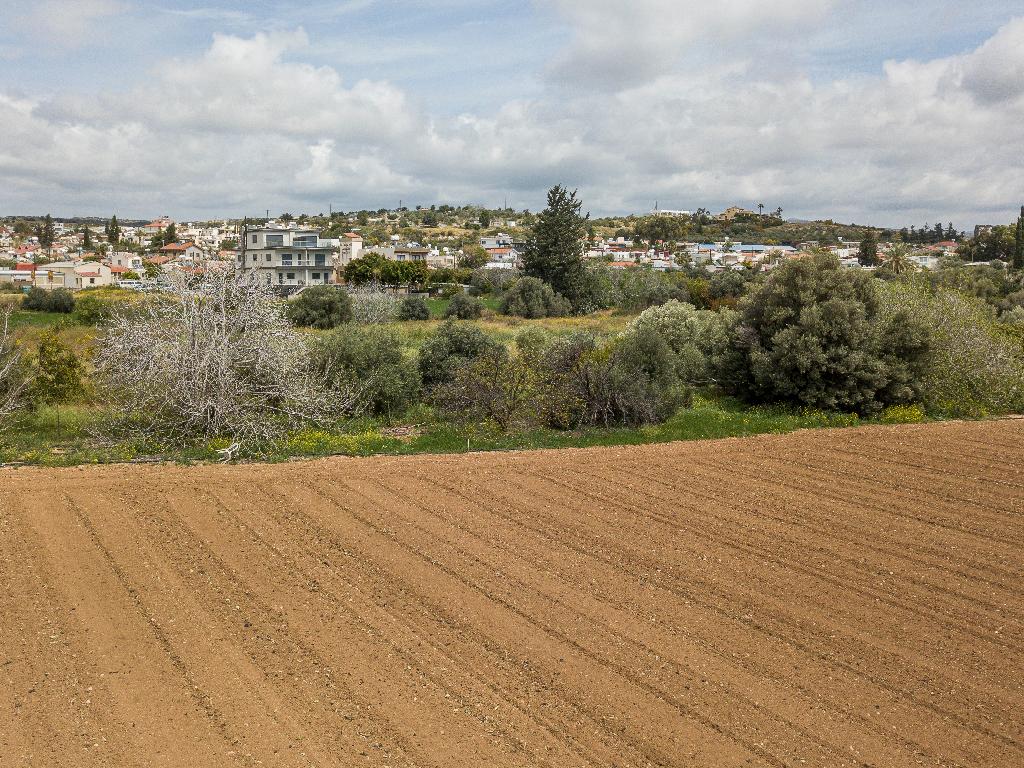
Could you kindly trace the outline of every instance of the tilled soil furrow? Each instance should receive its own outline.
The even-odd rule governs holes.
[[[623,677],[642,692],[648,691],[645,684],[616,669],[604,658],[590,654],[561,632],[538,626],[533,616],[516,613],[519,627],[496,638],[480,638],[479,646],[492,646],[503,657],[515,657],[515,643],[528,641],[536,648],[551,648],[544,656],[519,662],[525,667],[543,670],[554,657],[570,660],[557,669],[548,669],[534,681],[536,685],[548,690],[565,690],[565,702],[578,698],[577,706],[598,729],[647,753],[647,760],[659,765],[677,765],[677,755],[686,754],[693,759],[722,748],[729,739],[748,752],[747,759],[757,754],[768,764],[780,764],[756,744],[749,746],[721,733],[721,727],[691,713],[681,719],[676,705],[651,703],[643,707],[639,704],[641,693],[620,684]],[[512,606],[501,598],[400,540],[395,530],[369,519],[364,510],[325,493],[322,488],[310,487],[308,491],[322,498],[326,509],[341,510],[367,527],[371,533],[369,544],[361,548],[364,561],[383,561],[385,572],[421,573],[426,569],[438,569],[450,578],[450,583],[438,586],[426,579],[416,579],[411,583],[433,587],[430,593],[416,596],[415,605],[431,605],[433,611],[443,604],[458,605],[463,612],[471,605],[482,624],[494,624],[493,618],[487,616],[497,608],[507,613]],[[462,634],[473,638],[473,623],[461,614],[455,618]],[[602,686],[589,682],[593,678],[608,678],[611,683]],[[320,505],[306,504],[310,513],[320,511]],[[610,691],[616,691],[614,703],[607,698]],[[381,546],[379,539],[399,546]],[[349,538],[349,547],[358,544]],[[631,700],[637,702],[632,706],[624,705]]]
[[[942,717],[956,719],[964,727],[977,730],[1017,751],[1024,750],[1019,741],[989,727],[988,722],[998,722],[998,718],[984,711],[994,696],[1016,695],[1019,686],[1010,677],[1011,694],[991,691],[1002,679],[994,676],[982,686],[987,692],[973,695],[974,708],[966,709],[966,718],[956,714],[962,707],[965,686],[974,684],[972,671],[965,668],[962,674],[967,678],[956,685],[944,686],[942,678],[956,675],[945,669],[929,669],[919,678],[928,692],[914,696],[899,684],[864,670],[861,661],[865,639],[856,624],[849,626],[827,621],[827,612],[801,612],[781,601],[769,600],[753,591],[707,578],[696,571],[681,573],[678,569],[668,570],[643,556],[643,549],[624,549],[618,544],[629,536],[620,526],[617,537],[612,534],[588,536],[570,528],[552,528],[539,514],[531,523],[518,522],[585,556],[600,559],[615,568],[631,575],[642,584],[653,583],[682,598],[718,613],[720,617],[738,618],[767,637],[780,640],[841,668]],[[908,658],[872,648],[872,657],[886,660],[885,669],[902,670],[910,663]],[[534,486],[520,494],[510,509],[515,516],[526,508],[523,499],[527,497],[535,504],[542,491]],[[579,513],[579,521],[592,517],[593,506]],[[434,477],[422,477],[424,482],[440,482]],[[561,503],[566,505],[568,497],[563,494]]]
[[[513,610],[540,630],[554,636],[569,636],[576,648],[585,650],[589,659],[609,664],[621,675],[627,670],[626,679],[658,688],[668,701],[678,701],[684,714],[697,711],[729,731],[737,740],[761,745],[771,750],[778,759],[786,760],[786,751],[771,745],[779,741],[798,754],[820,758],[822,752],[832,760],[849,758],[843,750],[820,740],[783,716],[771,713],[724,683],[719,683],[712,693],[704,693],[700,688],[708,686],[707,676],[668,658],[636,638],[616,630],[608,618],[597,613],[583,612],[550,593],[511,576],[513,563],[504,561],[490,565],[484,563],[478,546],[461,547],[455,543],[456,532],[447,526],[435,531],[422,523],[429,515],[429,500],[421,506],[410,500],[411,514],[402,516],[403,525],[393,529],[397,538],[407,541],[410,548],[423,553],[484,595],[499,595],[502,605]],[[379,477],[363,481],[347,479],[346,486],[367,499],[369,509],[380,509],[379,516],[402,515],[399,502],[407,500],[383,484],[384,494],[363,487],[365,482],[382,483]],[[758,719],[775,721],[770,731],[750,732]]]
[[[615,479],[601,489],[622,508],[637,509],[636,497],[651,501],[658,507],[691,510],[698,519],[718,521],[718,530],[729,528],[742,534],[743,546],[758,546],[758,552],[771,551],[773,559],[804,574],[817,574],[815,578],[831,579],[830,573],[843,565],[844,580],[857,586],[870,602],[883,598],[895,608],[917,614],[955,630],[961,628],[965,603],[975,611],[969,623],[975,637],[1003,648],[1012,643],[1024,628],[1023,606],[1017,606],[1012,584],[989,581],[978,583],[965,576],[952,587],[928,576],[932,573],[931,564],[864,543],[851,547],[849,541],[837,536],[824,540],[794,522],[762,511],[766,505],[758,502],[746,503],[732,496],[725,503],[721,495],[690,490],[686,496],[699,495],[714,506],[697,507],[655,490],[661,483],[650,479],[641,490],[629,477],[617,476],[606,471],[590,471],[580,477],[573,469],[566,477],[579,476],[579,482],[565,482],[578,493],[586,493],[595,478],[606,480],[610,473]],[[661,524],[682,530],[673,515],[647,511],[647,515]],[[899,567],[899,559],[910,563],[916,568]],[[860,557],[850,557],[847,553],[855,549]],[[926,611],[918,610],[917,605],[930,606]],[[832,532],[843,527],[829,525]],[[724,538],[723,543],[736,544]]]
[[[1004,420],[802,432],[701,442],[557,451],[330,459],[264,466],[131,466],[0,469],[0,766],[16,768],[158,766],[387,766],[391,768],[739,766],[932,766],[994,768],[1024,763],[1024,477],[1015,457],[1024,451],[1024,420]]]
[[[623,487],[642,495],[649,489],[657,488],[673,494],[675,499],[683,499],[700,494],[703,499],[716,489],[728,499],[715,510],[742,525],[758,519],[802,528],[817,539],[820,546],[841,546],[848,551],[866,551],[918,565],[925,574],[934,573],[940,583],[945,576],[1001,589],[1024,577],[1024,571],[1001,565],[1012,564],[1013,548],[1007,546],[1001,556],[993,551],[990,541],[980,549],[970,549],[955,535],[926,521],[889,513],[890,508],[901,506],[890,494],[885,496],[885,506],[877,506],[882,499],[870,498],[871,504],[861,504],[849,499],[826,498],[822,487],[835,488],[830,480],[789,486],[784,497],[776,490],[747,484],[738,487],[725,476],[738,474],[753,481],[759,474],[709,462],[698,462],[684,468],[685,475],[674,477],[676,467],[658,463],[647,464],[647,471],[657,471],[658,476],[645,476],[643,485],[637,482],[637,467],[607,467],[588,470],[603,477],[613,476]],[[826,525],[831,536],[824,540],[818,535]],[[794,504],[795,499],[805,499],[807,504]],[[992,558],[994,563],[972,558]]]
[[[345,536],[343,542],[332,538],[310,523],[308,504],[301,514],[296,511],[294,494],[267,494],[262,482],[248,489],[247,499],[254,490],[268,496],[266,511],[279,507],[274,526],[268,526],[265,515],[258,520],[245,517],[222,498],[215,500],[218,508],[242,521],[254,544],[268,550],[275,559],[288,564],[310,584],[317,584],[316,595],[342,612],[365,633],[388,645],[402,660],[401,670],[415,670],[409,675],[427,680],[446,698],[445,707],[453,703],[507,741],[515,751],[528,749],[521,738],[532,724],[546,731],[558,730],[550,719],[539,717],[519,702],[531,696],[529,691],[508,691],[484,673],[477,682],[462,673],[471,659],[452,654],[450,648],[466,630],[464,624],[438,610],[425,610],[424,604],[406,598],[415,585],[391,576],[380,592],[366,573],[372,561],[356,555],[354,535]],[[550,752],[551,765],[567,765],[574,755],[589,765],[602,765],[608,754],[587,755],[561,734],[561,743],[546,743],[539,752]],[[508,707],[519,710],[523,722],[516,717],[509,728],[503,730],[494,719],[496,713]],[[394,607],[410,602],[411,613],[399,615]],[[434,724],[432,731],[451,730],[450,719],[440,725]],[[549,758],[540,753],[533,758],[540,764],[546,764]],[[489,688],[492,702],[483,702],[483,688]],[[314,541],[319,550],[303,545],[305,541]],[[450,632],[452,636],[439,643],[437,638]],[[571,713],[573,722],[580,717],[579,711]],[[274,484],[287,487],[286,481]]]
[[[824,765],[865,759],[872,753],[880,764],[893,764],[913,754],[926,755],[924,747],[907,739],[904,752],[891,751],[893,707],[886,706],[886,728],[873,721],[878,709],[863,717],[848,710],[833,710],[843,718],[835,721],[827,742],[805,728],[807,710],[819,711],[829,703],[797,684],[774,677],[783,689],[764,685],[765,669],[753,674],[738,654],[728,655],[666,624],[657,614],[638,612],[635,604],[644,598],[633,592],[632,604],[604,593],[599,578],[576,579],[576,567],[555,572],[560,563],[525,559],[524,553],[530,552],[534,543],[502,531],[502,539],[493,540],[435,512],[436,526],[424,522],[423,510],[451,505],[451,497],[432,496],[403,512],[399,500],[411,493],[405,482],[400,489],[391,489],[395,478],[349,479],[347,485],[357,487],[380,505],[383,514],[393,512],[404,516],[403,530],[424,525],[440,528],[429,535],[450,544],[458,537],[466,546],[458,551],[465,564],[462,570],[475,572],[476,579],[542,618],[554,614],[553,624],[567,625],[569,616],[582,615],[594,624],[591,629],[574,622],[576,637],[610,637],[616,656],[625,655],[625,663],[639,665],[638,673],[669,691],[683,689],[689,705],[742,730],[757,720],[776,720],[774,735],[763,740],[769,748],[779,735],[791,729],[800,737],[787,737],[785,743],[796,744],[805,739],[811,751],[802,751],[802,760],[813,754]],[[413,483],[412,496],[421,497],[426,484]],[[485,530],[493,535],[503,526],[489,522]],[[383,492],[378,494],[361,486],[378,483]],[[546,587],[531,595],[530,581]],[[538,599],[552,606],[541,613]],[[852,729],[845,719],[859,721]],[[558,618],[555,609],[565,614]],[[888,698],[882,691],[879,700]]]
[[[750,672],[756,682],[743,684],[753,690],[768,680],[785,691],[772,690],[763,695],[783,694],[788,705],[792,696],[803,696],[810,708],[831,710],[839,718],[853,718],[862,729],[892,738],[893,732],[902,733],[909,753],[927,755],[927,750],[913,741],[914,735],[923,731],[936,713],[909,705],[901,692],[868,684],[871,704],[855,709],[850,705],[865,694],[865,678],[835,667],[829,659],[812,654],[774,636],[766,636],[740,621],[739,613],[750,606],[737,609],[736,618],[728,620],[729,652],[720,647],[724,618],[641,577],[628,579],[610,578],[605,561],[596,566],[594,557],[579,557],[579,552],[554,550],[550,534],[510,522],[505,518],[493,515],[489,505],[460,506],[454,492],[444,499],[443,507],[456,512],[437,517],[471,535],[502,535],[490,546],[517,555],[538,580],[548,573],[551,579],[573,583],[581,595],[592,596],[631,615],[615,625],[628,628],[657,626],[688,647],[682,659],[709,657]],[[988,748],[984,736],[961,731],[944,745],[953,754],[975,747]],[[823,677],[830,679],[830,696],[824,696],[814,685]],[[430,484],[419,478],[407,478],[401,483],[422,489]],[[705,658],[692,662],[704,670],[711,662]],[[771,667],[757,663],[766,655],[775,662]],[[833,736],[843,732],[833,715]],[[508,566],[499,562],[493,568],[503,574]],[[458,523],[468,519],[476,523],[472,529]],[[664,607],[676,600],[678,613]],[[878,719],[884,711],[884,724]]]

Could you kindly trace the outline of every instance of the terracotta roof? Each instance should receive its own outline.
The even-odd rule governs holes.
[[[37,268],[35,264],[21,263],[15,263],[15,270],[20,271],[31,271]]]

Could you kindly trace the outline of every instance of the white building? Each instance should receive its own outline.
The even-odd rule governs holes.
[[[340,247],[337,241],[320,239],[318,229],[287,229],[272,227],[247,229],[237,259],[237,264],[244,272],[255,270],[268,284],[289,288],[328,284],[334,282],[333,275]]]

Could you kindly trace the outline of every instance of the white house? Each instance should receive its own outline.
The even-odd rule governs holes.
[[[242,241],[236,263],[245,272],[254,270],[269,284],[286,288],[295,288],[313,285],[322,285],[334,282],[333,273],[337,262],[339,247],[336,241],[320,239],[318,229],[286,229],[275,227],[248,229]]]

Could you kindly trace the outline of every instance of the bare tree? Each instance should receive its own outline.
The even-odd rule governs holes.
[[[0,429],[4,426],[7,419],[20,406],[28,381],[21,352],[14,342],[9,329],[10,310],[0,313]]]
[[[355,391],[331,391],[321,384],[311,368],[306,338],[288,323],[281,303],[262,280],[232,269],[224,272],[210,271],[197,280],[175,279],[167,296],[154,297],[139,308],[115,315],[104,327],[96,358],[97,377],[124,414],[118,425],[180,443],[188,443],[203,438],[228,437],[235,445],[230,454],[259,451],[261,446],[295,428],[309,425],[327,428],[356,407]]]

